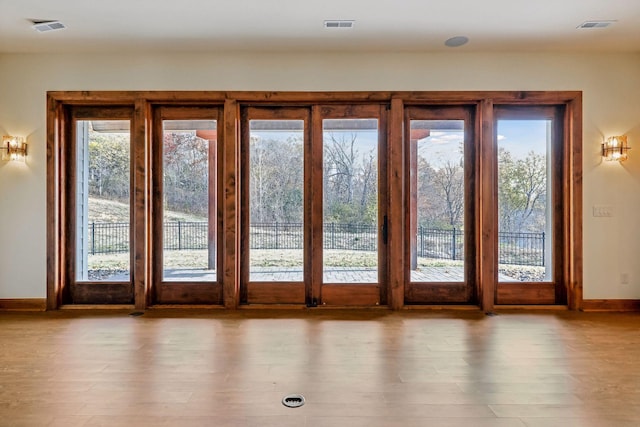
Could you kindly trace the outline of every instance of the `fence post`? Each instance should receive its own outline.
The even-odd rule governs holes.
[[[455,260],[456,258],[456,228],[454,227],[452,231],[452,260]]]
[[[180,250],[182,249],[181,238],[181,222],[179,219],[178,224],[178,250]]]
[[[278,223],[276,220],[275,225],[275,249],[279,249],[279,236]]]
[[[330,223],[331,227],[331,248],[334,249],[335,249],[335,223],[331,222],[333,223]]]
[[[542,265],[544,268],[545,264],[545,257],[546,259],[545,250],[545,232],[542,232]]]
[[[92,255],[95,255],[95,222],[92,222],[92,232],[91,230],[92,236],[92,247],[91,251]]]

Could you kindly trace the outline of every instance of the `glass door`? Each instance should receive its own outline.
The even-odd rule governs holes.
[[[380,285],[386,274],[384,253],[386,245],[384,198],[386,159],[384,153],[386,130],[384,116],[385,108],[378,105],[362,106],[316,106],[309,108],[247,107],[242,112],[242,149],[241,156],[242,180],[241,301],[246,304],[305,304],[311,307],[321,305],[348,305],[371,306],[385,303],[386,294]]]
[[[66,198],[70,233],[66,241],[67,259],[71,260],[67,265],[68,286],[64,287],[63,302],[74,304],[131,304],[134,300],[132,277],[131,225],[132,213],[131,172],[132,157],[131,128],[133,110],[129,108],[99,108],[83,107],[71,109],[70,127],[67,131],[71,142],[67,147],[67,193]]]
[[[310,110],[305,108],[248,108],[242,111],[241,166],[242,171],[241,222],[242,226],[241,251],[241,302],[250,304],[269,303],[303,304],[311,298],[307,287],[311,262],[309,239],[309,201],[308,157]]]
[[[220,109],[208,107],[159,107],[154,111],[153,168],[153,179],[154,277],[153,301],[160,304],[222,304],[222,289],[218,277],[221,255],[219,250],[220,242],[218,204],[218,160],[221,147],[218,135],[218,124],[222,118]]]
[[[314,109],[314,154],[316,178],[312,185],[317,195],[313,207],[316,221],[314,225],[315,254],[322,253],[322,258],[313,259],[322,266],[317,269],[314,283],[322,285],[314,287],[314,300],[326,305],[354,305],[369,306],[386,304],[386,288],[379,284],[386,282],[386,201],[386,132],[385,107],[377,105],[362,105],[358,106],[322,106]]]
[[[407,149],[406,157],[407,183],[407,231],[405,303],[409,304],[424,303],[472,303],[476,296],[476,283],[475,205],[474,200],[476,176],[474,162],[474,125],[472,108],[452,106],[448,107],[408,107],[405,112]]]
[[[496,304],[558,304],[567,302],[565,286],[558,286],[562,282],[563,212],[562,194],[563,154],[563,124],[561,108],[550,106],[510,106],[502,106],[495,109],[497,158],[495,159],[497,175],[498,273]]]

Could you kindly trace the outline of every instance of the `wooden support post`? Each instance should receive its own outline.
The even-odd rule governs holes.
[[[150,116],[148,103],[144,99],[140,99],[135,102],[134,116],[132,126],[132,167],[132,177],[133,203],[131,215],[131,223],[134,229],[131,231],[132,267],[135,309],[139,310],[146,309],[148,302],[147,294],[151,267],[147,253],[148,243],[147,239],[149,223],[146,218],[149,218],[148,205],[149,198],[147,180],[148,152],[147,148],[149,139],[147,121]]]
[[[389,132],[388,149],[389,157],[388,166],[389,188],[388,203],[389,207],[388,222],[388,250],[389,280],[388,301],[390,309],[399,310],[404,306],[405,278],[405,185],[404,177],[405,153],[403,125],[404,115],[404,105],[401,99],[393,98],[391,102],[391,106],[389,122]]]
[[[486,313],[493,313],[497,281],[497,258],[498,254],[496,237],[497,229],[496,209],[497,199],[496,195],[497,181],[495,162],[496,154],[495,142],[493,137],[494,127],[493,102],[489,99],[481,101],[479,114],[480,132],[480,156],[477,157],[479,164],[478,203],[478,221],[476,230],[479,249],[479,266],[478,270],[479,290],[478,298],[481,309]]]
[[[239,245],[239,234],[240,230],[239,215],[240,196],[239,185],[240,181],[239,160],[240,143],[239,134],[239,110],[237,100],[226,100],[224,106],[224,131],[222,140],[223,146],[223,159],[222,163],[223,173],[224,199],[222,200],[224,212],[222,226],[224,259],[223,257],[222,277],[224,306],[229,309],[236,309],[239,304],[240,278],[239,269],[240,254]]]

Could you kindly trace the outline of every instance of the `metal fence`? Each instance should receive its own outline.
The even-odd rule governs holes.
[[[208,222],[186,222],[178,221],[176,222],[165,222],[163,231],[164,245],[164,250],[187,250],[208,249]]]
[[[129,223],[99,223],[93,222],[88,224],[88,253],[93,254],[120,253],[129,251]],[[177,221],[177,222],[164,222],[164,249],[169,250],[187,250],[208,249],[208,224],[205,222],[187,222]]]
[[[376,251],[378,246],[378,233],[376,225],[338,223],[325,223],[323,226],[323,245],[324,249],[354,250],[361,251]]]
[[[377,229],[376,225],[341,223],[323,223],[323,249],[336,249],[366,251],[377,251]],[[303,225],[299,223],[253,223],[250,228],[250,249],[303,249]]]
[[[498,238],[499,242],[499,263],[522,265],[545,266],[545,233],[522,233],[500,232]],[[378,244],[378,231],[376,225],[339,223],[323,223],[323,249],[353,250],[358,251],[376,251]],[[416,239],[416,252],[419,257],[438,259],[463,260],[464,256],[464,232],[459,229],[434,229],[419,227]],[[302,249],[304,232],[302,223],[253,223],[250,228],[250,249]],[[187,250],[208,249],[208,224],[204,222],[176,222],[164,222],[164,250]],[[97,254],[127,252],[129,248],[129,223],[93,223],[89,224],[88,230],[89,254]]]
[[[93,222],[88,225],[88,254],[116,253],[129,252],[130,240],[129,223],[97,223]]]
[[[527,265],[538,266],[545,266],[545,233],[529,233],[507,232],[501,232],[497,234],[499,246],[498,251],[498,263],[503,264]]]
[[[464,260],[464,236],[462,231],[456,228],[450,229],[432,229],[419,226],[417,234],[416,248],[417,256],[420,257],[441,259]]]
[[[303,248],[303,225],[300,223],[253,223],[250,228],[250,249],[299,249]]]

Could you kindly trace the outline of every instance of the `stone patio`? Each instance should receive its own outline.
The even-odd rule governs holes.
[[[374,283],[378,281],[376,268],[331,267],[324,271],[323,283]],[[303,282],[303,267],[254,267],[250,274],[250,282]],[[411,282],[464,282],[464,269],[460,266],[448,266],[446,267],[422,267],[418,270],[411,271]],[[164,280],[171,282],[201,282],[216,281],[216,270],[198,269],[166,269],[164,273]],[[92,273],[95,277],[91,280],[108,281],[129,281],[129,276],[127,272],[117,272],[101,271]],[[499,274],[499,281],[519,281],[514,278],[503,274]]]
[[[323,283],[374,283],[378,281],[376,268],[332,267],[324,271]],[[411,272],[411,282],[464,282],[464,267],[452,267],[424,267]],[[286,282],[303,282],[303,271],[301,267],[257,267],[252,269],[250,276],[250,281],[263,282],[279,281]],[[165,281],[215,281],[215,271],[209,270],[187,269],[165,270]],[[517,281],[515,279],[500,273],[499,281]]]

